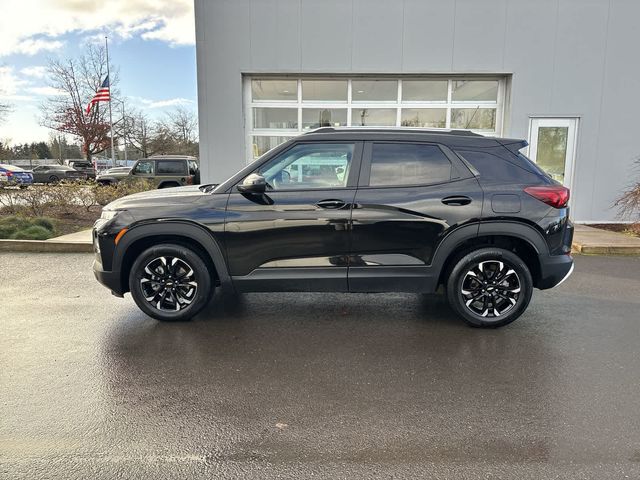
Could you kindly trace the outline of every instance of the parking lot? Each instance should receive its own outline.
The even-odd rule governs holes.
[[[512,325],[496,330],[471,329],[455,318],[441,297],[398,294],[253,294],[224,298],[217,294],[211,307],[191,323],[160,324],[142,315],[130,297],[115,299],[92,278],[90,254],[0,254],[0,407],[0,478],[311,478],[626,478],[640,478],[640,258],[577,257],[575,275],[557,289],[535,292],[529,311]]]

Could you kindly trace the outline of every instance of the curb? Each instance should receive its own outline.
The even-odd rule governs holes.
[[[0,240],[0,252],[19,252],[42,253],[93,253],[93,244],[84,242],[62,242],[53,239],[45,241],[35,240]]]
[[[615,245],[593,244],[573,242],[572,247],[572,251],[580,254],[593,255],[610,255],[633,256],[640,256],[640,247],[636,245]]]

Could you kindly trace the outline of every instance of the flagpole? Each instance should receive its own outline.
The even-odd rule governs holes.
[[[108,36],[105,36],[106,59],[107,65],[107,77],[109,80],[109,110],[110,128],[111,154],[112,164],[114,167],[116,166],[115,161],[114,147],[113,128],[112,112],[111,99],[112,94],[111,89],[111,80],[109,66]]]

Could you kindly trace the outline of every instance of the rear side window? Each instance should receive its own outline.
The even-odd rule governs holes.
[[[420,144],[382,143],[374,143],[372,147],[371,161],[370,186],[392,186],[430,184],[446,182],[450,181],[452,167],[450,162],[439,147],[435,145]]]
[[[186,162],[182,161],[162,160],[158,160],[156,164],[156,174],[161,175],[186,175]]]
[[[197,162],[193,161],[189,161],[188,163],[189,169],[189,174],[192,175],[196,175],[199,169]]]
[[[539,182],[540,178],[533,173],[510,162],[500,157],[487,152],[478,151],[458,150],[456,152],[475,168],[479,172],[481,179],[488,182],[505,183],[524,183]]]

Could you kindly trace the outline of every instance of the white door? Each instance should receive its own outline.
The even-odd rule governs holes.
[[[531,118],[529,137],[529,157],[554,178],[570,189],[573,177],[577,134],[578,118]]]

